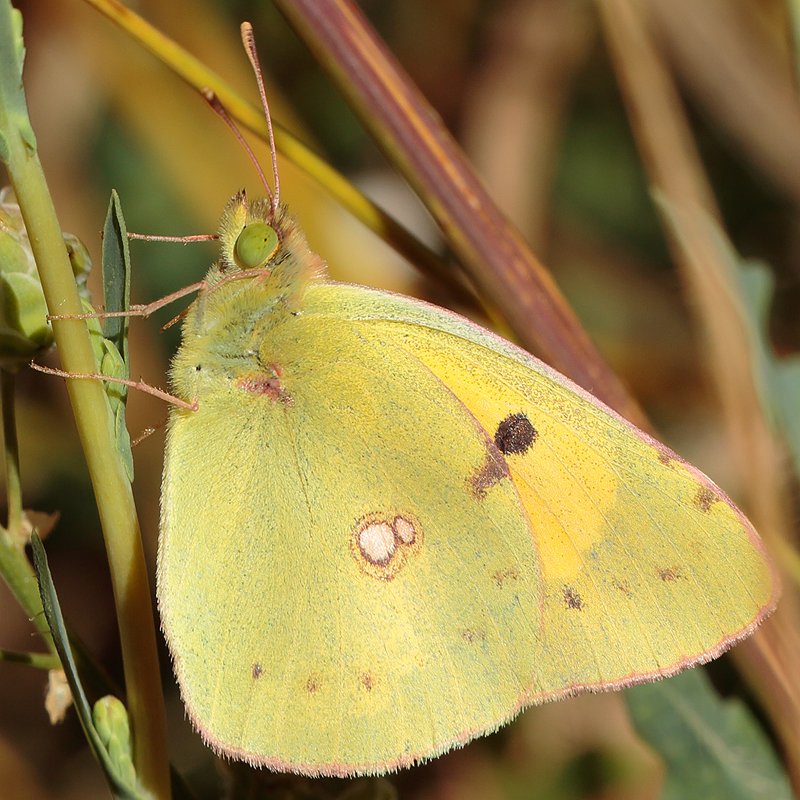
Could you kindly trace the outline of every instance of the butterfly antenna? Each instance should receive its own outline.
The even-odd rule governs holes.
[[[274,182],[274,193],[272,197],[273,220],[278,212],[280,200],[280,186],[272,121],[267,100],[262,73],[258,56],[252,27],[249,22],[243,22],[241,26],[242,40],[254,71],[257,81],[268,128],[270,149],[272,158]]]
[[[273,207],[275,207],[274,197],[260,164],[254,153],[234,122],[225,109],[215,92],[208,87],[204,87],[201,91],[205,100],[214,111],[226,124],[236,137],[246,152],[258,173],[267,195]]]

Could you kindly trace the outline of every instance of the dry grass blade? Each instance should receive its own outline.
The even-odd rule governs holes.
[[[656,21],[683,80],[687,86],[738,145],[740,152],[795,204],[800,203],[800,105],[795,86],[796,79],[786,61],[782,62],[774,51],[774,43],[769,40],[755,21],[756,9],[745,4],[733,4],[724,0],[705,0],[701,3],[684,0],[649,0]]]
[[[568,109],[579,71],[585,64],[596,36],[595,27],[585,4],[577,0],[516,0],[500,7],[489,27],[486,54],[465,101],[466,106],[461,138],[465,149],[498,205],[522,233],[534,251],[541,252],[547,243],[551,221],[551,198]]]
[[[424,201],[474,281],[495,306],[499,306],[524,345],[533,350],[631,420],[643,425],[641,412],[592,345],[547,272],[488,195],[444,125],[376,35],[359,10],[347,0],[278,0],[277,4],[331,76],[374,139]]]
[[[718,209],[697,152],[674,85],[649,35],[642,0],[598,0],[609,45],[642,157],[657,199],[670,245],[698,319],[708,363],[726,423],[733,458],[744,489],[747,508],[755,524],[767,541],[786,535],[787,525],[780,455],[763,416],[757,387],[756,366],[726,249]],[[786,595],[778,613],[737,653],[750,662],[744,667],[770,712],[782,737],[796,787],[800,785],[800,709],[797,684],[790,676],[799,674],[800,647],[794,623],[797,615],[795,597]]]
[[[469,307],[478,305],[470,287],[462,284],[447,264],[388,214],[370,201],[340,173],[318,156],[288,131],[275,122],[275,141],[277,150],[291,161],[300,166],[332,195],[339,203],[411,262],[433,277],[448,285],[459,299]],[[116,0],[86,0],[164,63],[191,86],[202,93],[206,89],[210,89],[233,119],[266,142],[268,138],[267,124],[262,111],[243,99],[234,89],[200,61],[129,8]]]

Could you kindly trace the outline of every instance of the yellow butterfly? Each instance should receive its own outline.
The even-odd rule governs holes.
[[[188,714],[208,744],[222,754],[271,768],[315,775],[381,773],[434,756],[504,724],[526,706],[588,690],[615,689],[669,675],[714,657],[751,632],[777,603],[777,581],[755,530],[724,493],[699,471],[531,355],[459,316],[411,298],[331,280],[278,197],[277,179],[274,197],[250,203],[242,192],[231,200],[220,223],[222,256],[184,319],[182,343],[171,370],[173,391],[195,410],[173,407],[166,445],[158,568],[158,604]]]

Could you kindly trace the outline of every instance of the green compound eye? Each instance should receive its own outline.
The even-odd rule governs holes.
[[[235,246],[235,255],[241,266],[245,269],[252,269],[262,266],[275,252],[279,243],[276,231],[266,223],[260,222],[254,222],[246,225],[237,238]]]

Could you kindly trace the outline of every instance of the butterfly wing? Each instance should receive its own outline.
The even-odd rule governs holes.
[[[485,490],[474,480],[495,449],[479,424],[427,368],[399,346],[365,339],[348,322],[305,314],[270,334],[262,344],[262,360],[280,367],[280,387],[270,393],[237,389],[227,377],[199,395],[199,410],[173,414],[166,451],[158,591],[163,622],[189,713],[209,743],[220,751],[260,764],[309,773],[338,774],[386,770],[441,751],[509,717],[524,702],[541,623],[539,561],[527,518],[509,475]]]
[[[259,764],[311,774],[382,772],[442,752],[508,720],[524,705],[584,689],[614,688],[657,677],[712,657],[749,632],[774,605],[777,588],[760,542],[747,521],[706,477],[528,355],[461,318],[412,300],[345,284],[320,283],[308,288],[302,313],[270,328],[258,343],[258,365],[269,365],[269,381],[245,364],[234,372],[219,369],[198,395],[199,410],[174,412],[167,445],[159,565],[159,602],[187,709],[206,739],[217,750]]]

